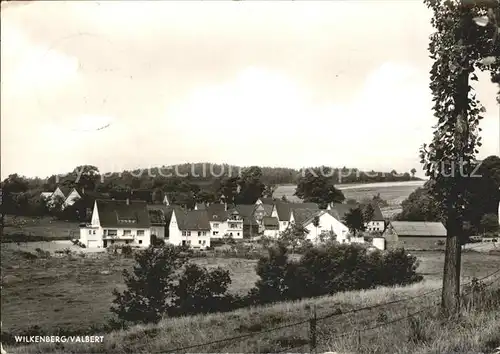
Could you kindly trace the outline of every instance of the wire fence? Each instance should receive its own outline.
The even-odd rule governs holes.
[[[284,329],[302,326],[309,323],[309,337],[306,344],[303,339],[299,345],[286,346],[280,351],[272,351],[278,353],[286,352],[308,346],[311,352],[315,351],[318,337],[317,324],[322,321],[339,316],[371,310],[399,303],[405,303],[417,299],[424,298],[441,291],[442,287],[417,295],[387,302],[358,308],[346,311],[342,311],[338,310],[328,314],[318,317],[315,308],[311,311],[311,318],[259,331],[197,344],[179,347],[169,350],[163,353],[174,353],[183,352],[187,350],[242,340],[268,333],[275,332]],[[361,335],[366,332],[390,325],[406,320],[424,312],[436,308],[438,301],[434,301],[431,305],[419,308],[418,310],[401,317],[384,321],[374,326],[357,329],[336,335],[329,338],[330,341],[352,336],[357,336],[361,342]],[[500,268],[495,271],[487,275],[462,284],[462,287],[473,285],[475,281],[483,281],[500,273]],[[486,288],[500,280],[500,276],[485,284]],[[464,294],[473,289],[469,288],[461,293]]]

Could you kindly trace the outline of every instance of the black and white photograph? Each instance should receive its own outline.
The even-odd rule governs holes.
[[[1,1],[0,242],[1,354],[298,353],[327,354],[500,354],[500,0],[119,0]]]

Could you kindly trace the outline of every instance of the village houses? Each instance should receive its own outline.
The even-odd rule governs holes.
[[[348,204],[332,204],[322,211],[316,203],[292,203],[266,198],[259,198],[254,205],[229,205],[223,202],[209,204],[197,203],[192,210],[173,204],[166,195],[161,199],[163,204],[150,204],[153,200],[147,191],[141,191],[142,200],[134,200],[127,198],[123,200],[95,200],[90,223],[82,225],[80,241],[87,247],[106,247],[113,244],[127,244],[137,247],[148,247],[156,238],[175,245],[185,245],[203,250],[211,246],[211,240],[230,238],[237,240],[250,239],[259,236],[276,238],[293,224],[301,224],[308,232],[306,238],[313,243],[318,243],[323,234],[333,235],[339,243],[360,242],[350,235],[348,227],[343,222],[345,214],[358,205]],[[379,208],[374,206],[373,220],[366,223],[367,231],[382,233],[385,229],[385,223]],[[71,194],[81,194],[76,188]],[[129,193],[121,197],[131,196],[133,193]]]

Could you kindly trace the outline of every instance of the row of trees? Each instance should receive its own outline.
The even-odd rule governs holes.
[[[293,300],[336,293],[341,291],[372,288],[378,285],[402,285],[420,281],[421,277],[415,272],[418,265],[415,257],[408,256],[404,250],[391,251],[384,253],[377,251],[371,253],[361,246],[330,243],[321,247],[312,247],[306,250],[299,261],[290,261],[287,248],[284,244],[279,243],[269,249],[269,255],[260,259],[256,268],[257,273],[260,278],[248,294],[244,296],[229,295],[228,289],[231,282],[229,272],[220,268],[209,270],[189,262],[190,251],[185,248],[171,245],[153,246],[135,254],[136,264],[131,272],[124,270],[126,290],[122,292],[114,291],[115,298],[111,310],[123,322],[156,322],[165,317],[181,316],[203,313],[229,311],[246,306],[281,301]]]

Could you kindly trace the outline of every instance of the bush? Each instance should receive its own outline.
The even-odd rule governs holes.
[[[121,247],[121,252],[123,256],[127,258],[131,258],[133,255],[133,251],[131,246],[129,245],[125,245]]]
[[[326,245],[308,249],[300,260],[294,262],[289,260],[286,246],[282,244],[269,250],[269,255],[260,259],[257,266],[257,273],[260,278],[251,294],[255,302],[262,303],[298,299],[332,294],[343,291],[366,289],[381,285],[389,286],[394,285],[404,285],[420,281],[422,277],[415,272],[418,265],[417,258],[409,255],[402,249],[383,252],[377,250],[368,252],[367,248],[360,245],[345,245],[330,243]]]
[[[121,321],[133,323],[142,323],[157,322],[164,316],[178,316],[229,310],[243,303],[241,299],[226,295],[230,281],[229,272],[218,268],[211,271],[193,264],[188,264],[188,259],[193,253],[185,247],[166,245],[162,247],[151,246],[147,249],[134,255],[136,263],[131,274],[126,269],[123,272],[127,289],[121,294],[116,289],[113,293],[115,297],[111,311],[116,314]]]

